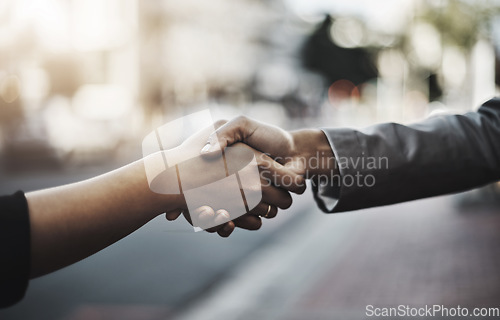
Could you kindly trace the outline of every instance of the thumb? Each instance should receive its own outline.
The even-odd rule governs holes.
[[[253,132],[253,122],[249,119],[243,116],[240,116],[228,122],[221,126],[211,134],[210,134],[204,147],[202,148],[200,153],[204,155],[213,153],[222,150],[231,145],[238,142],[246,142],[246,138]]]

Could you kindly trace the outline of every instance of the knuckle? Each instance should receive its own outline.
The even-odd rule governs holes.
[[[252,215],[257,216],[257,217],[261,215],[264,210],[264,207],[267,208],[267,205],[265,203],[261,202],[257,205],[252,209],[251,209],[249,213]]]
[[[253,230],[259,230],[262,226],[262,221],[263,220],[260,219],[256,220],[255,225]]]
[[[287,209],[291,207],[293,201],[291,196],[288,194],[286,198],[283,202],[283,205],[279,208],[283,209]]]
[[[296,193],[300,195],[304,193],[306,190],[306,185],[304,184],[300,184],[302,185],[298,185],[296,191]]]
[[[249,120],[250,119],[246,116],[244,115],[240,115],[238,116],[233,120],[238,123],[243,124],[247,123]]]
[[[228,122],[228,121],[224,119],[219,119],[221,120],[217,120],[214,124],[214,125],[216,129],[222,126]]]
[[[229,237],[230,233],[224,232],[220,232],[218,233],[220,237],[225,238]]]

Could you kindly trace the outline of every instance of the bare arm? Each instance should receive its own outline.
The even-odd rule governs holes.
[[[29,209],[31,242],[31,277],[37,277],[54,271],[83,259],[112,244],[131,233],[161,213],[167,212],[167,220],[175,220],[183,211],[188,218],[186,203],[183,195],[165,195],[153,192],[149,187],[143,159],[119,169],[85,181],[26,194]],[[288,192],[272,186],[263,186],[261,203],[252,211],[234,220],[216,226],[206,231],[217,232],[224,237],[229,236],[235,227],[252,230],[260,229],[261,217],[269,208],[273,208],[269,219],[275,216],[278,208],[288,208],[291,204],[291,198]],[[213,168],[214,162],[201,160],[190,161],[183,171],[185,173],[183,182],[187,184],[205,184],[217,179]],[[177,178],[162,180],[162,184],[178,183]],[[159,153],[149,156],[155,158],[163,158]],[[272,167],[268,166],[271,173],[276,172]],[[217,216],[213,217],[217,222]]]
[[[149,188],[142,159],[116,170],[88,180],[64,186],[32,192],[26,194],[29,209],[31,236],[31,278],[41,276],[83,259],[128,235],[161,213],[183,207],[184,198],[179,195],[161,195],[153,193]]]

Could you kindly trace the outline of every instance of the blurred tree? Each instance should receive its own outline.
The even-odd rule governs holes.
[[[426,0],[423,7],[424,9],[420,17],[418,18],[434,26],[440,34],[442,45],[447,46],[454,46],[462,48],[469,56],[472,49],[478,40],[482,38],[487,39],[491,37],[492,21],[500,12],[500,8],[496,2],[491,0],[474,1],[456,0],[446,0],[438,2],[430,0]],[[429,78],[430,100],[438,99],[440,95],[439,83],[436,79]],[[495,75],[495,84],[500,85],[500,78],[498,64],[498,55],[497,53]]]
[[[479,37],[489,37],[490,20],[500,13],[500,8],[490,0],[475,1],[451,0],[441,1],[438,6],[436,1],[427,0],[421,18],[425,21],[433,25],[440,32],[442,39],[444,45],[453,45],[469,49],[473,47],[477,41]]]
[[[302,59],[304,67],[312,71],[320,73],[331,83],[343,79],[351,81],[356,85],[363,83],[378,76],[378,72],[374,63],[374,55],[366,48],[343,48],[338,46],[331,40],[330,31],[332,24],[334,20],[328,15],[318,28],[305,42],[302,52]]]

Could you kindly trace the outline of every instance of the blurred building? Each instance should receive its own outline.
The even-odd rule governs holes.
[[[490,2],[406,0],[377,3],[367,0],[329,2],[317,0],[232,1],[114,0],[7,0],[0,5],[0,144],[3,162],[20,165],[20,159],[30,162],[85,163],[136,151],[134,147],[146,132],[170,118],[206,105],[222,107],[215,115],[225,117],[244,113],[289,127],[304,125],[364,125],[379,121],[415,121],[439,110],[468,111],[495,93],[495,48],[498,37],[497,7]]]

